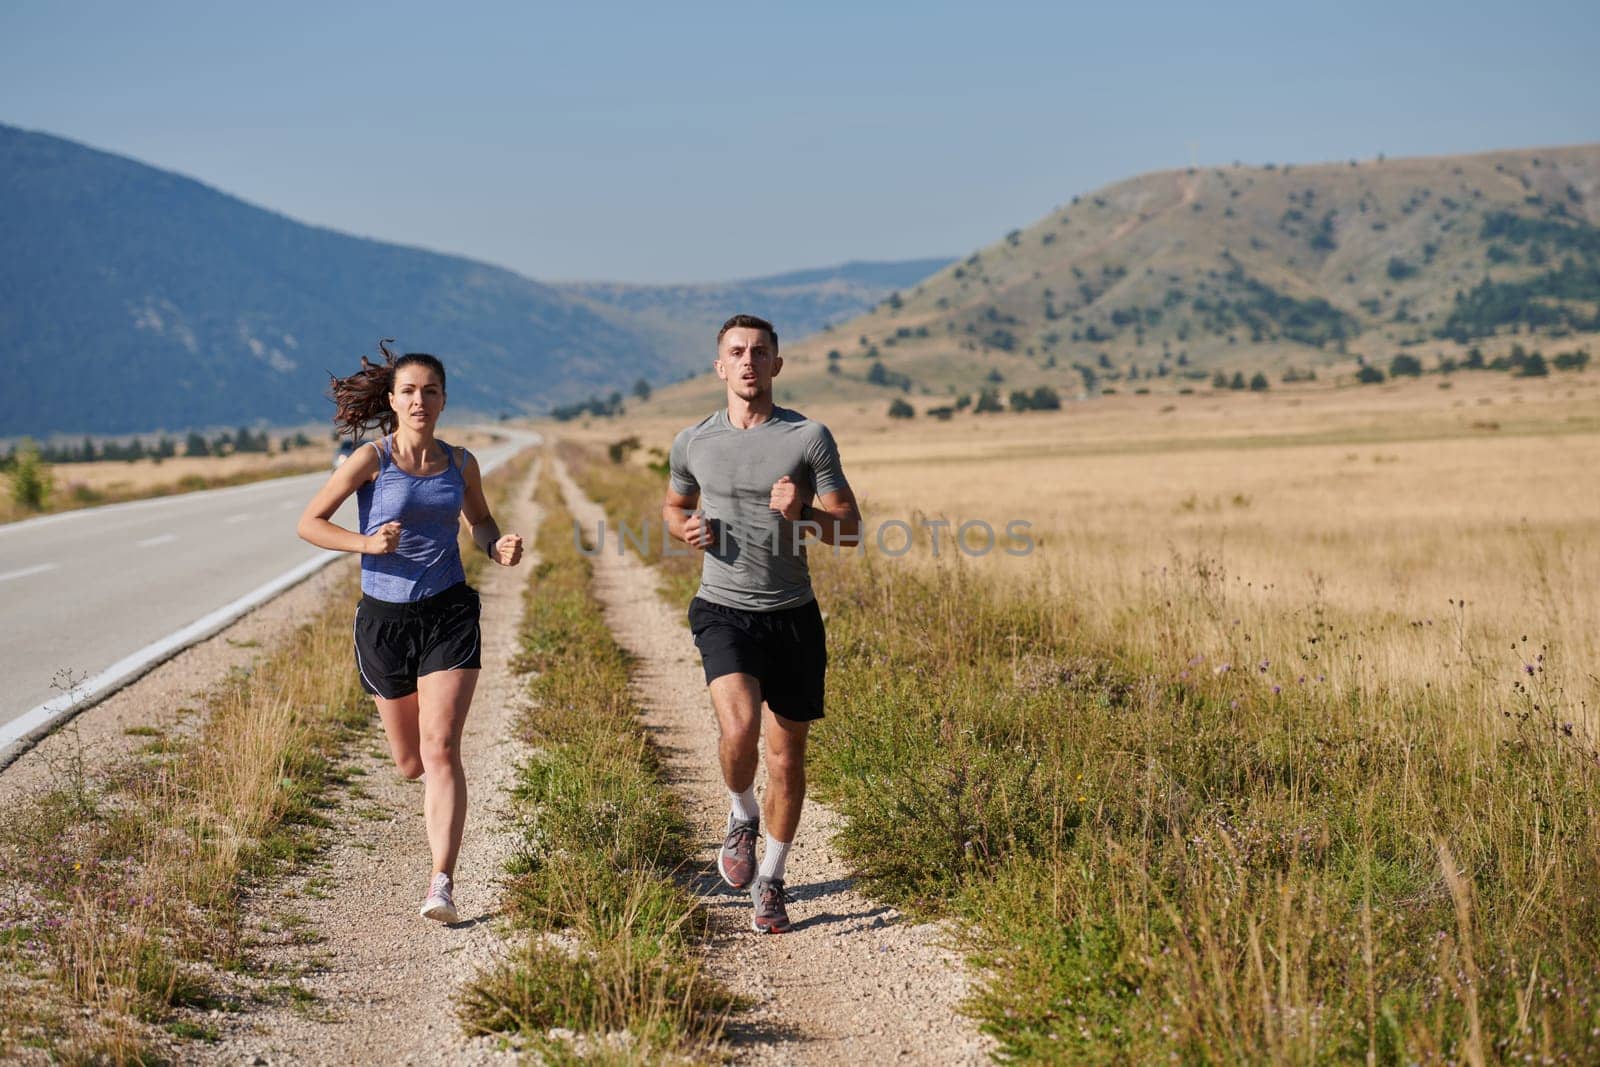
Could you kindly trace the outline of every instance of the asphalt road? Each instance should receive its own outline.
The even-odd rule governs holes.
[[[81,510],[0,526],[0,631],[7,635],[0,647],[0,748],[73,703],[66,695],[77,684],[77,703],[90,703],[340,555],[309,546],[294,534],[298,515],[327,474],[318,473],[227,488]],[[539,437],[518,432],[513,439],[475,451],[485,472]],[[353,496],[334,519],[342,525],[355,526],[356,505]]]

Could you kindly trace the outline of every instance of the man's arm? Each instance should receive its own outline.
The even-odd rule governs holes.
[[[857,502],[852,489],[847,486],[842,489],[831,493],[819,494],[814,505],[802,509],[802,520],[815,523],[820,529],[820,537],[823,542],[832,545],[846,545],[852,547],[859,543],[862,521]]]
[[[792,522],[811,524],[824,542],[831,545],[857,545],[860,536],[861,518],[853,490],[841,479],[840,488],[830,492],[817,494],[815,505],[802,504],[799,487],[788,476],[784,476],[773,486],[768,505],[784,518]]]
[[[712,544],[710,524],[704,515],[698,511],[699,492],[686,493],[680,492],[668,486],[662,510],[662,518],[670,534],[675,538],[692,547],[703,550]]]

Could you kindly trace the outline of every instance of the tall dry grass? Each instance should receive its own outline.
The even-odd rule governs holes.
[[[316,798],[337,772],[333,761],[340,744],[367,720],[368,707],[348,666],[348,584],[331,608],[299,628],[251,670],[232,677],[211,695],[193,731],[138,728],[151,739],[137,756],[105,764],[81,752],[56,767],[51,786],[9,808],[0,837],[0,954],[8,988],[0,1012],[0,1052],[9,1057],[33,1048],[53,1059],[129,1063],[174,1055],[174,1041],[210,1034],[200,1013],[230,1000],[223,972],[249,965],[238,922],[241,888],[309,852],[317,824]]]

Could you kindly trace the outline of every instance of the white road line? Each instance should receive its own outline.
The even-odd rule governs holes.
[[[224,520],[224,524],[237,524],[248,520],[252,517],[250,513],[239,513]]]
[[[296,584],[341,555],[335,552],[323,552],[231,603],[208,614],[176,632],[127,656],[85,681],[70,692],[38,706],[16,719],[0,725],[0,753],[37,732],[43,731],[56,719],[65,713],[86,707],[192,644],[219,631],[248,610]],[[7,763],[21,753],[7,754]]]
[[[0,582],[23,577],[47,571],[55,568],[59,565],[55,563],[46,563],[11,571],[0,574]]]
[[[151,547],[177,540],[177,535],[169,533],[152,537],[136,542],[136,547],[144,548]]]

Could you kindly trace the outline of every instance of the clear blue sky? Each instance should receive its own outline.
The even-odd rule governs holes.
[[[497,4],[185,3],[72,3],[0,0],[0,121],[53,133],[175,170],[306,222],[488,260],[541,279],[719,280],[842,261],[964,254],[1080,193],[1139,172],[1199,162],[1300,162],[1600,141],[1600,14],[1591,3],[1097,4]]]

